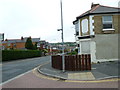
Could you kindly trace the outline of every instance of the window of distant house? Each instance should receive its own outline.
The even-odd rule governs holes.
[[[14,47],[16,47],[16,44],[13,44]]]
[[[82,22],[82,31],[83,35],[86,35],[88,31],[88,19],[83,19]]]
[[[102,17],[103,23],[103,29],[112,29],[113,28],[112,21],[112,16],[104,16]]]
[[[75,24],[76,36],[80,35],[79,34],[79,25],[78,21],[76,22],[75,23]]]
[[[8,43],[8,47],[9,46],[12,44]]]

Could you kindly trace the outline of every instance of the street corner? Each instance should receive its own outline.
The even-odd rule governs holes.
[[[51,75],[47,75],[41,72],[39,69],[42,65],[41,65],[38,67],[33,69],[32,71],[34,75],[40,78],[51,80],[57,80],[55,81],[60,80],[54,77],[49,76]],[[47,63],[46,62],[46,64],[47,64]],[[44,65],[44,64],[43,63],[43,65]]]
[[[85,83],[95,83],[110,82],[116,82],[120,81],[120,78],[113,77],[115,78],[112,77],[110,78],[111,77],[107,78],[103,78],[99,79],[95,78],[94,74],[92,72],[88,72],[74,73],[73,72],[71,73],[65,72],[67,73],[67,77],[64,77],[64,75],[59,75],[63,73],[57,73],[55,76],[55,73],[52,73],[51,75],[50,71],[55,72],[57,71],[51,70],[50,69],[48,73],[40,70],[40,68],[42,68],[46,65],[50,63],[48,62],[46,63],[45,63],[34,69],[33,72],[37,77],[46,79],[59,81],[70,82]],[[48,69],[43,69],[46,70],[51,68],[46,68]]]
[[[67,74],[62,72],[63,71],[54,69],[50,66],[50,62],[46,62],[48,63],[45,63],[41,65],[36,68],[35,68],[33,72],[37,74],[39,75],[37,76],[44,78],[54,80],[63,81],[68,79],[67,76]]]

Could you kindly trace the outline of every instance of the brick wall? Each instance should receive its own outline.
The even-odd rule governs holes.
[[[103,26],[102,21],[102,16],[94,16],[94,19],[93,17],[94,21],[94,26],[95,34],[102,34],[106,33],[117,34],[119,30],[120,26],[118,25],[119,23],[118,22],[120,18],[120,15],[112,15],[113,17],[113,27],[115,30],[116,31],[111,31],[103,32],[102,27],[103,27],[102,24]]]
[[[8,49],[12,48],[17,49],[21,49],[25,48],[25,42],[19,42],[15,43],[4,43],[1,45],[3,46],[7,49],[10,48]],[[35,44],[35,42],[32,43]],[[15,47],[14,45],[15,44]]]
[[[24,48],[25,48],[25,43],[24,42],[18,43],[20,42],[16,43],[16,47],[17,49]]]

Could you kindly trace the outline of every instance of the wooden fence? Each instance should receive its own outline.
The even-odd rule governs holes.
[[[91,59],[90,54],[86,54],[88,55],[81,55],[69,56],[65,56],[65,70],[72,71],[80,71],[87,70],[91,70]],[[62,56],[52,56],[52,67],[56,69],[62,70]]]

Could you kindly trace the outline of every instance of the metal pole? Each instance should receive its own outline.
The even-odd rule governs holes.
[[[61,10],[61,24],[62,36],[62,67],[63,73],[65,71],[65,67],[64,58],[64,43],[63,30],[63,18],[62,5],[62,0],[60,0]]]

